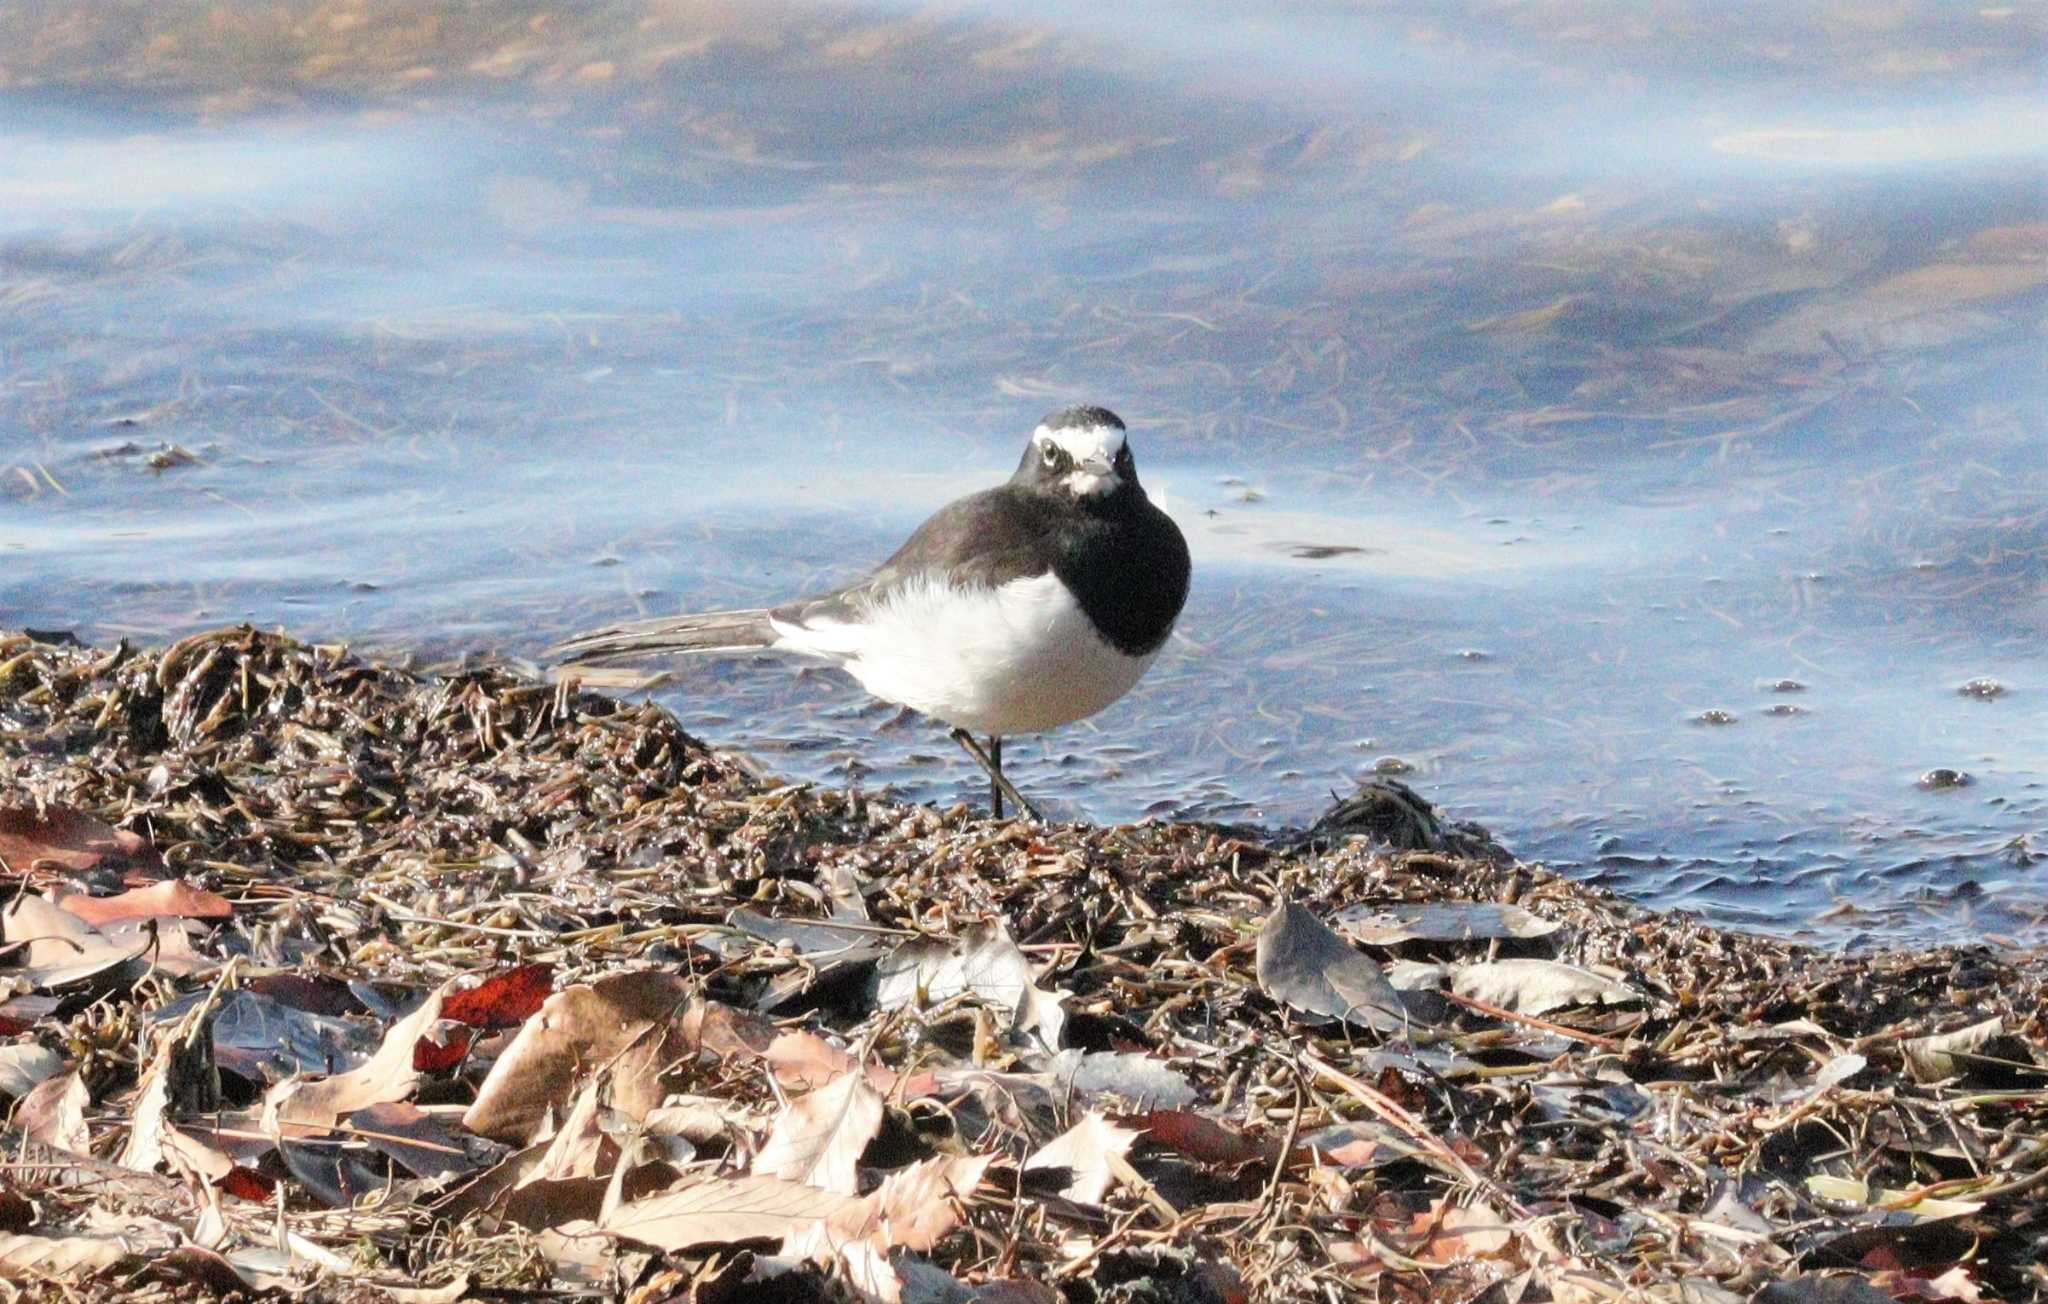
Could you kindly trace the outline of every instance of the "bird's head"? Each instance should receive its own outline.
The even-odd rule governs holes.
[[[1049,413],[1034,430],[1014,479],[1043,492],[1056,493],[1086,504],[1105,502],[1121,494],[1139,490],[1134,462],[1126,440],[1125,425],[1115,414],[1101,407],[1076,406]]]

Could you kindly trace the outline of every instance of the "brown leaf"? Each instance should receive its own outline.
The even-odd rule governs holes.
[[[971,1156],[937,1157],[913,1164],[888,1176],[877,1190],[824,1221],[825,1228],[840,1240],[859,1238],[871,1241],[882,1251],[899,1247],[926,1252],[961,1223],[961,1209],[972,1197],[996,1154]]]
[[[272,1136],[284,1136],[287,1130],[331,1130],[342,1117],[375,1104],[403,1100],[414,1092],[422,1072],[414,1066],[415,1046],[425,1031],[439,1019],[446,984],[429,994],[419,1007],[392,1026],[376,1054],[367,1062],[348,1072],[320,1079],[293,1078],[277,1084],[266,1095],[263,1108],[264,1130]]]
[[[14,1114],[14,1125],[31,1140],[58,1150],[81,1155],[90,1153],[90,1135],[84,1112],[90,1102],[90,1094],[78,1072],[74,1069],[42,1081],[21,1100]]]
[[[1050,1168],[1065,1168],[1071,1175],[1061,1193],[1080,1203],[1099,1204],[1106,1194],[1120,1163],[1139,1134],[1137,1130],[1115,1126],[1100,1114],[1091,1112],[1029,1157],[1025,1164],[1026,1171]]]
[[[54,904],[96,927],[102,927],[115,922],[166,916],[183,918],[220,919],[233,917],[234,907],[227,899],[180,878],[161,881],[108,897],[95,897],[82,893],[59,893]]]
[[[651,971],[627,971],[559,990],[524,1024],[479,1088],[478,1097],[461,1121],[471,1132],[523,1145],[537,1135],[546,1119],[566,1106],[573,1087],[590,1069],[610,1062],[656,1024],[668,1025],[690,1006],[689,986],[677,976]]]
[[[165,1134],[169,1128],[168,1110],[178,1039],[167,1029],[158,1034],[158,1045],[137,1086],[135,1100],[130,1110],[129,1133],[118,1161],[123,1167],[151,1173],[163,1162]]]
[[[533,1182],[601,1176],[607,1174],[618,1156],[618,1147],[606,1135],[601,1125],[601,1114],[605,1112],[599,1101],[609,1075],[601,1070],[585,1081],[576,1094],[566,1117],[536,1166],[519,1184],[523,1186]]]
[[[856,1057],[817,1034],[799,1030],[779,1034],[760,1052],[783,1087],[793,1090],[812,1090],[830,1083],[859,1066]],[[912,1099],[934,1094],[941,1088],[938,1077],[929,1070],[900,1075],[877,1063],[864,1067],[868,1084],[882,1094],[900,1099]]]
[[[1460,1206],[1445,1199],[1416,1215],[1409,1231],[1419,1242],[1411,1255],[1419,1261],[1437,1264],[1448,1264],[1464,1260],[1505,1257],[1515,1238],[1515,1231],[1493,1212],[1480,1206]]]
[[[754,1174],[801,1182],[850,1196],[858,1192],[857,1160],[879,1130],[884,1114],[884,1100],[859,1072],[850,1072],[791,1103],[778,1118],[751,1168]]]
[[[30,877],[37,869],[82,872],[102,867],[161,872],[162,861],[146,839],[136,833],[116,829],[79,809],[52,805],[40,814],[28,808],[0,808],[0,862],[10,873]]]
[[[767,1177],[711,1177],[690,1185],[620,1204],[600,1226],[605,1232],[662,1250],[672,1252],[753,1240],[777,1240],[857,1203],[853,1198],[806,1185]]]

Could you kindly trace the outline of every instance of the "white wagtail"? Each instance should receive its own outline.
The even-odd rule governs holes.
[[[605,661],[651,654],[769,649],[823,658],[843,667],[872,694],[953,726],[952,735],[991,776],[991,810],[1000,818],[1005,794],[1035,818],[1036,812],[1001,772],[1002,737],[1044,731],[1092,715],[1128,692],[1156,657],[1184,604],[1190,577],[1189,553],[1179,529],[1140,487],[1122,420],[1102,407],[1079,406],[1050,413],[1035,430],[1009,482],[956,500],[933,515],[879,568],[851,586],[773,607],[664,617],[589,632],[555,649],[569,662]],[[973,734],[988,735],[986,751]]]

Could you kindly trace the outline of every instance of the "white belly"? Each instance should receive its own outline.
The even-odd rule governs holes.
[[[783,647],[838,660],[871,694],[976,733],[1007,735],[1043,731],[1092,715],[1120,697],[1138,681],[1157,653],[1134,657],[1118,651],[1098,635],[1070,594],[1051,573],[990,588],[952,591],[936,580],[908,583],[874,608],[862,624],[775,625]]]

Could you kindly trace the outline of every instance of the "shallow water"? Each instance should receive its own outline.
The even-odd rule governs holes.
[[[535,654],[560,634],[625,615],[771,601],[852,576],[946,498],[1004,476],[1038,415],[1070,400],[1107,403],[1130,420],[1145,482],[1190,534],[1198,581],[1178,638],[1139,690],[1097,719],[1008,751],[1020,783],[1065,811],[1101,821],[1164,814],[1301,824],[1358,776],[1382,767],[1527,854],[1655,903],[1840,943],[2048,937],[2048,384],[2048,120],[2039,79],[2048,40],[2034,10],[1930,3],[1795,9],[1695,4],[1108,6],[870,5],[460,5],[419,1],[366,11],[226,4],[22,5],[0,10],[0,623],[150,639],[238,619],[424,658]],[[980,791],[939,731],[875,705],[831,673],[745,660],[687,666],[660,693],[694,729],[787,775],[951,801]]]

